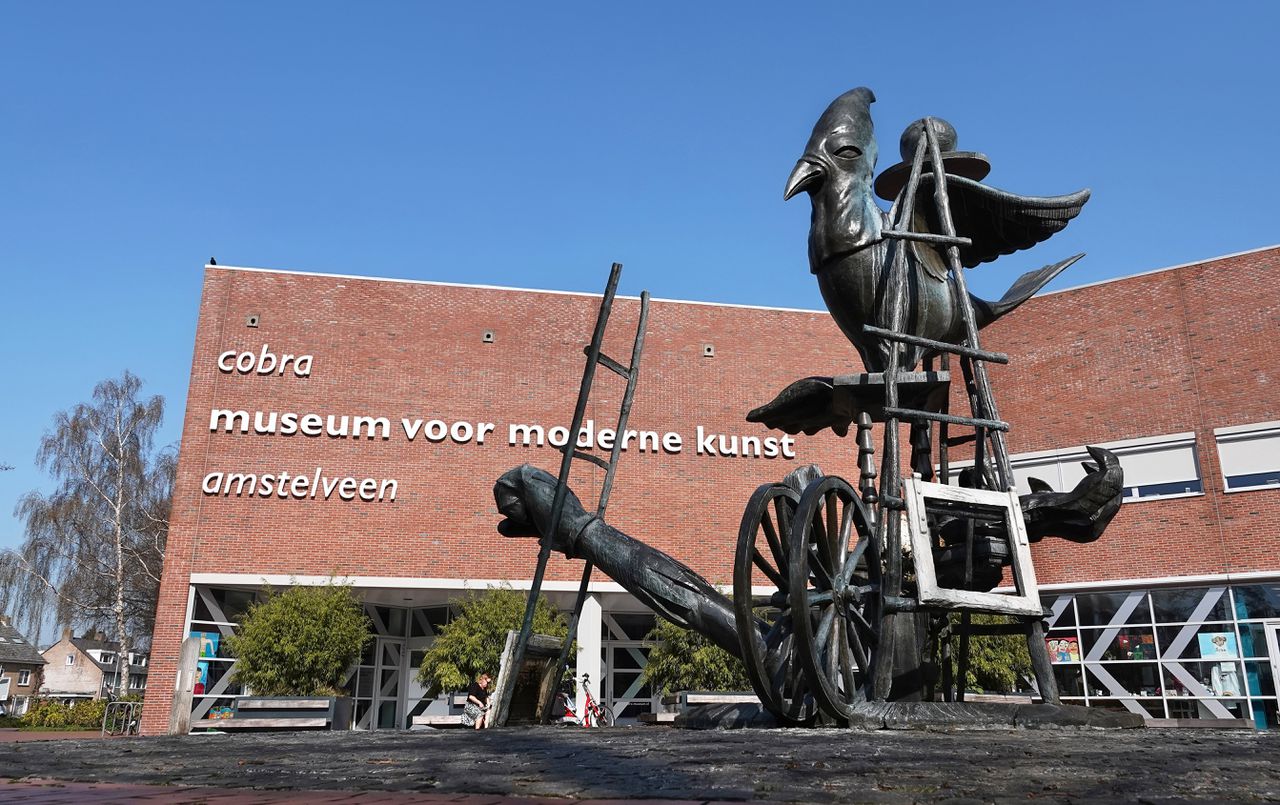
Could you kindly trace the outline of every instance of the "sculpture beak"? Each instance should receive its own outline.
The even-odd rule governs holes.
[[[791,198],[801,191],[811,190],[820,184],[825,177],[825,171],[822,166],[805,158],[800,158],[788,179],[784,194],[784,201]]]

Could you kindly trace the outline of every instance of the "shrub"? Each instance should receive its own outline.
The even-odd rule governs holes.
[[[74,703],[69,710],[68,725],[81,729],[100,729],[103,721],[107,704],[106,700],[81,700]]]
[[[96,730],[101,728],[107,701],[80,700],[68,706],[57,700],[37,698],[32,701],[28,710],[20,719],[23,728]]]
[[[521,629],[527,600],[526,594],[509,588],[492,588],[480,593],[472,593],[458,601],[459,614],[444,627],[426,652],[418,676],[419,681],[430,690],[461,690],[482,671],[496,676],[508,631]],[[563,638],[568,634],[568,622],[540,595],[535,611],[533,632]]]
[[[750,691],[752,687],[740,660],[712,643],[699,633],[684,629],[665,620],[660,620],[645,638],[652,643],[647,665],[642,673],[646,681],[663,694],[681,690],[732,691]]]
[[[1017,634],[971,636],[969,646],[969,668],[965,682],[965,691],[1013,692],[1019,688],[1020,680],[1031,676],[1032,668],[1025,637]],[[992,615],[974,614],[971,621],[976,625],[988,625],[1007,622],[1007,618]],[[952,615],[956,636],[953,640],[952,661],[958,663],[959,651],[959,615]]]
[[[31,701],[28,710],[22,717],[23,727],[48,728],[53,728],[65,726],[69,717],[69,708],[57,700],[37,698]]]
[[[349,586],[331,583],[319,586],[294,585],[281,592],[269,591],[265,601],[250,608],[238,633],[229,639],[229,649],[237,659],[232,682],[244,685],[257,695],[274,696],[296,696],[337,695],[345,673],[358,659],[371,637],[368,620]]]

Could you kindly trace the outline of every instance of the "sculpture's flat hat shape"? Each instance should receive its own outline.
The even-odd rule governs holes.
[[[900,153],[903,161],[886,169],[874,180],[874,190],[879,197],[887,201],[894,201],[908,181],[917,144],[923,132],[925,125],[929,125],[938,140],[945,173],[979,181],[986,177],[990,171],[990,162],[983,153],[954,150],[957,142],[956,130],[948,122],[939,118],[925,118],[913,122],[905,129],[900,141]],[[931,170],[932,163],[927,150],[922,170]]]

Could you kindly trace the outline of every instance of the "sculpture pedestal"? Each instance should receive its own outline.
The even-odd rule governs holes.
[[[1004,730],[1018,728],[1094,728],[1129,729],[1145,727],[1145,721],[1141,716],[1075,705],[917,702],[877,702],[858,705],[848,728],[863,730],[924,730],[981,729]],[[713,705],[693,709],[674,720],[676,728],[697,729],[769,728],[778,726],[769,713],[758,703]]]

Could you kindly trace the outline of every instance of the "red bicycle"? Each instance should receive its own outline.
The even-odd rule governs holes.
[[[557,694],[565,711],[562,719],[586,728],[614,726],[615,720],[612,710],[606,705],[598,703],[591,694],[589,683],[589,675],[584,673],[582,677],[577,681],[581,683],[585,696],[585,705],[580,717],[573,709],[573,698],[569,692],[562,690]]]

